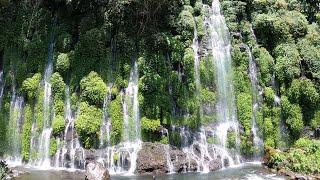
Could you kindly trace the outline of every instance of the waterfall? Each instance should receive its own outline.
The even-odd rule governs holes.
[[[257,118],[257,114],[261,104],[262,92],[261,88],[258,81],[257,74],[258,72],[257,65],[252,55],[252,53],[248,45],[245,45],[246,50],[249,56],[249,76],[251,81],[252,89],[252,108],[253,112],[252,117],[252,125],[251,130],[253,134],[253,143],[254,147],[258,150],[255,150],[254,155],[256,159],[260,157],[263,152],[263,141],[260,137],[258,133],[259,129],[256,122]]]
[[[129,150],[130,167],[128,171],[129,174],[133,174],[136,168],[136,164],[137,154],[139,150],[141,147],[141,136],[140,117],[139,113],[138,90],[138,82],[139,78],[138,71],[138,65],[136,61],[134,61],[132,69],[130,75],[129,84],[127,88],[125,89],[125,93],[123,103],[124,124],[123,135],[124,139],[123,137],[124,151],[126,148],[128,152]],[[120,158],[121,160],[122,153],[120,154]]]
[[[139,110],[138,99],[138,65],[136,61],[135,61],[133,65],[133,67],[130,74],[130,78],[128,87],[125,90],[125,94],[123,103],[124,119],[124,142],[133,142],[140,141],[140,135],[141,131],[140,124]]]
[[[37,132],[39,124],[36,122],[33,123],[32,128],[31,146],[30,151],[32,155],[34,151],[37,153],[35,159],[31,162],[31,165],[39,167],[43,169],[47,169],[51,167],[50,157],[49,153],[50,149],[50,141],[52,129],[51,126],[51,122],[52,118],[51,113],[51,98],[52,92],[50,79],[53,72],[53,64],[54,42],[54,33],[52,33],[51,38],[48,49],[48,55],[47,62],[44,74],[43,83],[44,88],[43,103],[43,115],[42,126],[43,128],[39,136]]]
[[[274,94],[274,102],[275,106],[280,106],[281,104],[281,100],[278,94],[276,82],[275,73],[273,73],[271,83],[273,89],[275,93]]]
[[[233,88],[232,77],[231,56],[230,52],[231,46],[230,42],[228,29],[226,25],[225,19],[221,13],[219,0],[213,0],[211,9],[209,10],[210,17],[205,20],[205,22],[209,27],[210,44],[212,51],[213,59],[215,66],[216,88],[216,95],[217,99],[216,108],[216,114],[218,123],[215,129],[215,135],[217,139],[216,146],[224,153],[221,153],[221,157],[223,161],[227,160],[229,165],[233,165],[239,163],[239,158],[236,154],[236,158],[231,158],[228,152],[227,154],[227,149],[228,132],[233,131],[236,136],[236,149],[239,149],[239,129],[236,115],[235,98]]]
[[[0,108],[2,104],[2,100],[4,89],[5,83],[4,79],[4,75],[3,71],[0,71]]]
[[[166,144],[167,145],[164,145],[165,152],[166,154],[166,158],[168,170],[169,173],[174,173],[175,171],[174,172],[174,167],[171,160],[170,151],[170,145]]]
[[[44,91],[43,112],[43,130],[40,137],[40,143],[39,147],[40,161],[36,164],[42,167],[47,168],[51,166],[50,163],[49,151],[50,149],[50,140],[52,128],[51,127],[51,92],[52,94],[51,88],[51,84],[50,79],[53,72],[53,61],[54,41],[52,36],[52,41],[50,42],[48,54],[48,59],[46,68],[44,76]]]
[[[206,133],[204,129],[204,127],[200,127],[200,131],[196,133],[192,143],[189,147],[188,141],[188,137],[189,139],[191,137],[189,131],[189,130],[184,127],[180,127],[180,135],[182,142],[183,151],[186,153],[188,161],[188,169],[190,169],[191,160],[192,160],[196,161],[197,165],[197,171],[200,172],[208,173],[209,171],[209,163],[213,160],[212,156],[214,156],[208,152],[212,147],[209,146],[206,139]],[[199,92],[201,87],[200,78],[199,68],[200,62],[200,58],[198,53],[199,49],[199,42],[197,34],[197,30],[195,27],[194,32],[194,37],[192,47],[194,54],[194,76],[196,87],[196,94],[199,99],[200,92],[199,94]],[[201,119],[203,115],[201,102],[200,105],[199,109],[200,113],[200,117]]]
[[[197,33],[197,29],[195,27],[194,29],[194,37],[192,45],[192,47],[194,54],[194,76],[195,80],[196,88],[197,95],[199,95],[200,87],[201,89],[200,76],[199,67],[200,63],[200,58],[198,53],[199,49],[199,42]]]
[[[217,93],[216,113],[217,117],[217,122],[212,122],[208,125],[202,125],[197,132],[194,133],[183,126],[179,128],[182,148],[186,154],[189,166],[184,169],[190,171],[194,170],[191,164],[195,161],[197,165],[196,170],[199,172],[207,173],[215,168],[214,165],[220,160],[222,167],[232,166],[241,162],[237,153],[239,149],[239,129],[236,115],[235,98],[233,93],[231,60],[230,49],[231,48],[228,30],[224,18],[221,14],[219,0],[213,0],[212,7],[207,7],[210,16],[205,19],[205,24],[207,28],[207,36],[210,38],[206,48],[208,50],[212,50],[213,64],[215,64]],[[200,58],[198,53],[199,49],[199,44],[197,34],[197,30],[195,29],[192,47],[194,54],[194,73],[196,88],[196,93],[199,97],[201,87],[199,69]],[[236,147],[234,151],[229,150],[227,146],[228,134],[232,130],[236,136]],[[200,119],[203,115],[202,104],[200,103],[199,112],[200,110]],[[192,143],[189,143],[189,139],[193,137]],[[208,143],[208,138],[210,138],[212,142]],[[171,128],[175,131],[175,126]]]
[[[12,164],[22,165],[22,157],[21,153],[22,147],[21,141],[22,142],[21,136],[23,123],[23,114],[24,102],[23,97],[17,96],[17,94],[14,82],[13,81],[12,90],[12,95],[10,105],[9,128],[7,133],[8,135],[8,150],[9,156],[8,161]]]
[[[136,167],[136,163],[138,151],[141,149],[141,132],[139,111],[138,92],[138,82],[139,78],[138,73],[138,65],[135,60],[132,67],[128,86],[125,91],[120,93],[122,98],[123,118],[123,137],[122,142],[118,145],[114,146],[110,146],[110,129],[111,127],[109,118],[104,113],[104,122],[103,122],[106,126],[101,128],[105,129],[99,132],[105,133],[101,136],[106,136],[107,147],[103,149],[99,149],[102,151],[100,157],[98,161],[103,163],[108,169],[110,174],[125,174],[129,175],[134,174]],[[106,97],[104,105],[104,109],[105,113],[107,112],[107,102],[110,97]],[[104,148],[104,145],[99,147]],[[111,97],[111,94],[107,95]]]
[[[105,145],[110,146],[111,128],[111,120],[108,114],[108,106],[109,102],[111,99],[111,92],[112,84],[109,85],[109,90],[104,99],[103,108],[103,117],[100,129],[100,148],[103,148]]]
[[[172,163],[170,152],[170,145],[168,144],[164,144],[165,154],[166,152],[166,158],[168,170],[169,173],[174,173],[175,171],[174,172],[174,167]],[[167,129],[166,128],[162,128],[161,131],[161,137],[166,137],[168,138],[168,142],[170,142],[169,139],[169,133]]]
[[[70,97],[70,93],[69,86],[67,86],[65,92],[65,120],[67,124],[65,128],[63,140],[65,141],[62,144],[60,141],[60,139],[57,140],[58,148],[61,143],[63,147],[60,147],[56,153],[55,158],[55,167],[69,168],[74,169],[84,169],[85,165],[85,154],[84,150],[81,146],[79,141],[78,136],[75,130],[75,118],[73,115],[71,108]]]

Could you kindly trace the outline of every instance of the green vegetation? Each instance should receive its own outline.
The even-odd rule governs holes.
[[[152,135],[158,131],[161,125],[160,120],[152,120],[145,117],[143,117],[142,119],[141,117],[141,122],[142,136],[143,140],[148,141],[153,141],[157,140],[157,138],[159,137]],[[160,136],[161,140],[160,141],[168,142],[168,139],[161,137]]]
[[[65,129],[65,121],[63,117],[59,115],[57,116],[53,119],[52,126],[52,135],[55,136],[62,135]]]
[[[56,153],[58,149],[58,145],[56,139],[52,138],[50,141],[50,145],[49,154],[50,156],[54,156]]]
[[[212,56],[208,34],[205,21],[208,16],[206,5],[210,5],[212,0],[178,0],[158,1],[154,0],[66,1],[14,1],[2,0],[0,6],[0,68],[4,73],[5,85],[0,107],[0,155],[5,154],[8,139],[10,104],[13,94],[12,89],[15,84],[16,94],[24,97],[24,119],[21,131],[23,160],[27,162],[37,154],[30,152],[30,138],[33,132],[37,137],[43,129],[44,113],[44,91],[43,78],[48,57],[48,46],[53,37],[54,42],[53,63],[53,73],[50,79],[52,92],[50,104],[52,125],[52,141],[50,145],[50,156],[57,151],[56,138],[62,137],[65,127],[65,114],[66,88],[69,88],[72,113],[76,114],[75,126],[82,145],[86,148],[97,148],[100,137],[99,131],[103,115],[103,104],[106,96],[111,90],[111,96],[106,108],[108,116],[112,123],[111,144],[118,145],[123,138],[123,94],[129,82],[133,61],[138,62],[139,72],[139,100],[142,134],[142,141],[156,141],[181,147],[180,133],[170,130],[173,125],[177,127],[184,126],[192,131],[198,131],[200,126],[217,122],[215,106],[217,101],[215,62]],[[265,150],[294,147],[285,153],[276,153],[271,161],[277,166],[283,166],[291,170],[304,173],[319,173],[319,166],[312,159],[319,155],[318,142],[309,140],[299,140],[307,129],[314,131],[320,127],[320,19],[318,1],[294,0],[221,0],[221,9],[230,32],[232,64],[232,71],[227,74],[233,77],[233,84],[239,128],[240,150],[236,146],[237,138],[233,130],[229,129],[227,146],[241,153],[244,157],[251,157],[255,151],[253,144],[252,120],[254,115],[259,129],[258,135],[263,138]],[[199,65],[200,86],[196,85],[194,61],[195,56],[191,46],[195,28],[198,35],[200,60]],[[249,52],[257,66],[258,95],[253,92],[249,71]],[[169,128],[169,136],[163,136],[157,131],[162,127]],[[216,143],[215,137],[207,137],[208,144]],[[259,103],[254,112],[253,100],[258,97]],[[36,132],[30,131],[34,122],[36,126]],[[315,149],[311,152],[309,144],[313,144]],[[281,132],[282,125],[287,132]],[[116,154],[115,161],[120,159]]]
[[[35,99],[37,96],[38,90],[39,84],[40,86],[41,75],[40,73],[36,73],[38,74],[34,74],[31,78],[27,78],[26,81],[25,79],[22,85],[22,91],[26,93],[28,98],[31,100]]]
[[[103,101],[106,95],[107,91],[107,87],[106,85],[96,72],[92,72],[87,76],[85,77],[81,80],[80,85],[82,92],[81,91],[81,96],[83,100],[88,102],[91,105],[95,105],[99,107],[101,107],[103,103]]]
[[[312,140],[306,139],[300,138],[302,139],[297,140],[293,146],[293,147],[288,150],[287,152],[283,152],[277,151],[271,148],[267,149],[268,165],[274,168],[287,170],[301,173],[306,174],[318,174],[319,172],[320,166],[319,168],[320,160],[320,142],[317,140]]]
[[[32,128],[33,114],[32,110],[30,106],[31,105],[26,105],[25,110],[25,114],[24,112],[25,118],[25,122],[23,126],[22,143],[22,156],[23,160],[27,162],[30,158],[30,150],[31,132]]]
[[[76,130],[79,135],[81,140],[84,145],[85,148],[91,148],[96,147],[97,143],[99,141],[98,137],[101,123],[102,119],[102,111],[94,106],[92,106],[85,102],[80,103],[80,112],[78,117],[75,123]]]
[[[119,94],[110,104],[108,110],[108,114],[109,112],[112,122],[112,126],[111,139],[111,143],[114,145],[120,143],[121,139],[122,139],[123,123],[123,114],[122,109],[121,98]]]

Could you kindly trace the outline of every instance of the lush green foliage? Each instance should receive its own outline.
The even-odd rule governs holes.
[[[49,154],[50,156],[54,156],[57,151],[58,147],[56,139],[52,138],[50,141],[50,145]]]
[[[160,121],[161,120],[151,120],[144,117],[141,120],[141,126],[142,130],[152,132],[154,132],[161,126]]]
[[[316,174],[320,172],[320,165],[319,167],[320,161],[320,142],[317,140],[302,139],[304,138],[297,140],[294,145],[292,149],[291,147],[287,152],[282,152],[270,149],[267,151],[268,162],[270,165],[275,167],[279,169],[284,168],[288,170],[305,174]]]
[[[283,116],[286,122],[286,123],[291,131],[293,139],[294,138],[298,138],[300,134],[300,133],[304,126],[302,118],[302,114],[301,109],[298,105],[294,104],[292,104],[288,101],[287,97],[283,96],[281,99],[281,107]]]
[[[315,129],[320,126],[320,111],[319,110],[315,113],[314,117],[311,122],[311,126],[314,130]]]
[[[78,118],[76,119],[75,124],[76,130],[79,135],[82,142],[85,148],[90,148],[95,147],[96,144],[97,146],[99,132],[102,119],[102,111],[94,106],[90,105],[86,102],[82,102],[80,105],[80,112]]]
[[[101,107],[103,103],[103,101],[106,95],[107,91],[107,87],[106,85],[96,72],[91,72],[90,74],[82,79],[80,83],[81,91],[81,97],[82,97],[84,101],[86,101],[91,105],[95,105],[99,107]]]
[[[57,136],[62,134],[64,132],[65,126],[65,122],[64,118],[60,115],[56,116],[53,120],[52,125],[52,132],[53,136]]]
[[[65,86],[66,86],[64,82],[62,77],[61,76],[57,71],[56,73],[52,74],[50,81],[51,81],[51,85],[53,97],[54,100],[63,99],[65,94]]]
[[[22,145],[22,157],[24,161],[28,161],[30,157],[30,150],[31,132],[32,128],[33,114],[32,110],[30,106],[31,105],[26,105],[25,110],[25,114],[24,112],[25,117],[25,121],[23,125]]]
[[[67,71],[69,69],[70,65],[70,58],[69,56],[71,55],[64,53],[60,53],[57,58],[56,67],[57,71],[62,72],[62,73]]]
[[[110,115],[112,123],[111,142],[113,145],[117,144],[121,141],[123,128],[123,114],[122,109],[121,98],[119,94],[110,104],[108,110],[108,112]]]
[[[133,61],[137,61],[139,66],[139,102],[143,140],[181,145],[181,138],[178,132],[170,132],[171,125],[188,127],[192,131],[197,131],[200,125],[206,125],[217,122],[215,108],[216,102],[215,63],[210,50],[210,43],[205,21],[208,16],[205,4],[209,5],[212,0],[169,0],[165,1],[143,0],[101,1],[103,0],[68,2],[64,0],[54,1],[0,1],[0,69],[4,71],[6,83],[1,109],[0,124],[0,156],[5,146],[10,104],[12,84],[16,85],[17,94],[23,95],[25,99],[24,123],[22,130],[22,157],[27,162],[32,156],[29,151],[30,147],[31,126],[34,121],[37,126],[37,134],[41,134],[44,118],[44,88],[41,82],[48,57],[48,45],[54,39],[54,72],[50,80],[52,87],[51,110],[53,137],[61,136],[65,127],[64,112],[67,84],[70,89],[72,111],[77,112],[76,129],[82,144],[87,148],[95,148],[99,139],[99,130],[102,119],[102,106],[108,90],[107,83],[112,83],[111,100],[106,108],[112,124],[111,139],[112,146],[120,143],[123,137],[123,120],[122,93],[128,84]],[[301,136],[305,126],[311,126],[313,130],[320,126],[320,106],[319,92],[320,86],[320,18],[318,1],[294,0],[242,0],[238,1],[222,0],[221,6],[230,34],[233,72],[229,74],[233,78],[240,132],[240,143],[241,153],[246,156],[252,155],[254,150],[251,128],[254,114],[266,147],[282,147],[283,142],[292,143]],[[257,65],[258,90],[262,95],[256,115],[253,110],[252,103],[254,96],[249,74],[249,56],[250,50]],[[302,167],[301,163],[295,167],[287,166],[292,170],[311,173],[316,171],[310,168],[309,160],[299,147],[298,151],[293,151],[290,157],[294,162],[305,162],[307,167]],[[200,62],[200,88],[195,81],[194,53],[191,46],[195,28],[198,34]],[[228,130],[228,147],[235,149],[237,139],[233,130]],[[289,140],[283,138],[287,133],[281,133],[280,128],[282,121],[288,129]],[[169,136],[160,136],[158,130],[161,126],[169,129]],[[57,149],[56,140],[52,139],[49,154],[53,155]],[[274,158],[275,164],[281,164],[285,156],[279,155]],[[208,143],[216,143],[214,137],[208,137]]]
[[[38,90],[39,84],[40,86],[41,75],[40,73],[36,73],[38,74],[34,74],[31,78],[27,78],[26,81],[25,79],[22,85],[22,91],[26,93],[29,99],[33,100],[34,99],[37,97]]]

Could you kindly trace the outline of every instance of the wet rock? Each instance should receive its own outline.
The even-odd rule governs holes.
[[[90,161],[91,161],[95,160],[97,155],[99,152],[95,150],[91,149],[90,150],[86,149],[84,149],[85,159],[85,160]]]
[[[320,126],[318,126],[315,131],[314,134],[315,138],[320,138]]]
[[[213,103],[205,103],[203,106],[203,110],[204,114],[209,115],[213,116],[211,117],[214,118],[214,115],[216,112],[215,104]]]
[[[315,136],[315,132],[311,127],[307,126],[302,130],[302,136],[306,138],[314,138]]]
[[[115,161],[115,163],[119,163],[121,162],[122,165],[121,166],[124,170],[128,171],[130,169],[131,165],[130,159],[130,155],[128,151],[123,151],[119,153],[119,159]],[[119,160],[120,162],[118,162]]]
[[[168,173],[169,169],[167,163],[167,157],[165,145],[158,143],[143,143],[141,150],[138,153],[137,164],[136,173],[141,174],[150,174],[154,173],[159,174]]]
[[[230,165],[229,159],[225,158],[224,160],[223,158],[223,163],[225,167],[229,167]]]
[[[110,180],[110,176],[108,170],[105,168],[104,168],[102,164],[94,161],[92,161],[86,164],[86,168],[85,179],[88,180]]]
[[[237,32],[233,32],[235,33],[231,33],[232,37],[236,39],[242,39],[242,37],[241,33]]]
[[[199,157],[201,156],[201,151],[200,146],[197,142],[196,144],[193,144],[192,147],[195,154],[196,155]]]
[[[214,171],[218,170],[222,168],[222,163],[220,159],[213,159],[215,160],[211,160],[209,163],[209,169],[210,171]]]
[[[176,148],[173,148],[170,152],[171,157],[175,172],[190,172],[197,171],[198,165],[196,161],[196,160],[187,158],[187,154],[181,150]]]
[[[172,149],[170,152],[171,160],[172,158],[172,163],[174,167],[175,172],[182,172],[187,171],[188,166],[187,163],[186,158],[186,154],[182,151],[178,149]]]
[[[0,178],[1,180],[4,179],[15,179],[21,177],[23,175],[28,173],[29,172],[20,169],[14,168],[9,168],[6,162],[7,161],[1,160],[0,161],[0,167],[1,171],[0,174]]]
[[[74,159],[74,164],[75,168],[80,169],[84,169],[85,167],[85,152],[82,148],[78,148],[77,150],[76,148]]]
[[[193,159],[191,159],[189,164],[188,162],[188,170],[187,168],[188,172],[193,172],[197,171],[198,167],[197,161]]]
[[[67,149],[67,152],[65,153],[63,158],[67,161],[70,162],[71,161],[70,150],[71,149]]]
[[[169,170],[167,166],[166,153],[165,147],[163,144],[157,143],[143,143],[142,148],[138,153],[137,162],[136,172],[139,174],[148,174],[155,173],[159,174],[163,173],[167,173]]]

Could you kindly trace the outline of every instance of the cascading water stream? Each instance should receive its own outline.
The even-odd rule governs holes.
[[[48,55],[47,62],[44,74],[43,83],[44,88],[42,114],[43,112],[43,117],[42,121],[37,120],[37,122],[34,122],[32,126],[32,131],[31,142],[30,153],[32,154],[36,153],[36,158],[29,163],[33,166],[39,167],[42,169],[47,169],[51,167],[51,163],[49,151],[50,151],[50,139],[52,130],[51,123],[52,118],[51,113],[51,95],[52,95],[50,79],[53,72],[53,64],[54,42],[54,33],[52,33],[51,38],[48,49]],[[42,130],[39,136],[37,132],[40,125],[37,123],[42,123]]]
[[[198,132],[194,133],[190,132],[187,128],[183,126],[179,128],[181,140],[182,148],[186,154],[188,162],[187,168],[186,166],[184,171],[191,171],[195,168],[192,165],[195,161],[197,165],[196,171],[206,173],[215,168],[215,165],[219,160],[222,164],[222,166],[231,166],[240,163],[239,157],[236,152],[231,153],[227,146],[227,140],[229,131],[234,131],[237,137],[236,150],[237,151],[239,147],[239,136],[238,123],[236,117],[235,98],[233,93],[232,80],[232,74],[230,48],[231,46],[229,41],[228,32],[223,16],[220,13],[220,5],[218,0],[214,0],[212,3],[212,7],[207,7],[210,16],[205,19],[205,24],[209,29],[207,30],[209,39],[208,47],[204,48],[208,50],[212,50],[213,60],[216,67],[216,73],[217,95],[218,99],[217,106],[216,104],[218,124],[214,123],[205,126],[201,126]],[[192,47],[194,52],[194,63],[195,73],[194,73],[196,88],[196,93],[198,96],[201,87],[199,69],[200,58],[198,53],[199,49],[199,45],[196,28],[195,30]],[[208,144],[207,136],[218,141],[214,144]],[[201,102],[200,105],[200,118],[204,117]],[[189,140],[193,137],[192,143],[189,144]],[[173,131],[176,127],[172,127]]]
[[[250,46],[245,45],[246,50],[249,56],[249,76],[251,81],[252,89],[252,108],[253,112],[252,117],[252,125],[251,130],[253,134],[253,144],[256,149],[254,153],[254,158],[258,160],[258,159],[261,155],[263,152],[263,141],[260,137],[258,133],[259,129],[256,122],[257,118],[257,114],[261,103],[261,99],[262,93],[261,88],[258,81],[257,75],[258,71],[256,63],[252,55],[252,53],[249,47]]]
[[[110,146],[110,134],[111,122],[106,113],[104,117],[104,122],[106,126],[106,129],[100,132],[104,132],[102,135],[107,137],[106,144],[99,148],[103,148],[107,144],[107,148],[101,149],[102,152],[100,156],[99,161],[103,163],[108,169],[110,174],[124,174],[129,175],[134,174],[136,167],[136,163],[138,151],[140,150],[142,145],[141,138],[141,132],[139,111],[138,92],[138,82],[139,78],[138,73],[138,65],[135,60],[132,67],[128,86],[125,90],[125,92],[121,92],[123,113],[123,140],[119,145],[115,146]],[[105,99],[105,103],[104,108],[107,108],[108,102],[109,97]],[[107,109],[104,109],[105,113],[107,112]],[[111,97],[111,94],[107,95]]]
[[[8,148],[9,156],[8,160],[10,164],[22,165],[22,156],[21,151],[22,147],[21,140],[22,127],[23,123],[23,114],[24,102],[23,97],[17,96],[16,87],[15,88],[15,83],[13,81],[12,90],[12,95],[10,105],[10,117],[9,122],[8,139]]]
[[[212,156],[209,152],[210,147],[209,146],[206,139],[206,133],[203,127],[200,127],[200,130],[194,138],[193,142],[189,147],[187,133],[189,131],[186,131],[185,127],[181,127],[180,130],[180,136],[182,140],[182,144],[183,150],[186,153],[188,161],[188,167],[186,168],[190,169],[191,160],[192,160],[196,161],[197,165],[197,171],[200,172],[208,173],[209,171],[209,164],[211,160],[213,160]],[[194,52],[194,75],[196,87],[196,93],[197,97],[201,97],[199,92],[201,87],[200,78],[199,68],[200,62],[200,58],[198,53],[199,49],[199,43],[197,34],[197,30],[195,27],[194,32],[194,37],[193,41],[192,48]],[[200,102],[199,112],[200,110],[200,117],[201,119],[203,115],[202,106]],[[195,148],[193,147],[198,147],[199,151],[195,152]]]
[[[131,71],[130,76],[129,84],[125,91],[125,95],[123,103],[124,117],[124,142],[135,142],[140,141],[140,134],[141,132],[140,123],[138,99],[138,65],[136,61],[135,61],[133,65],[133,67]]]
[[[165,144],[164,147],[166,155],[166,158],[168,170],[169,173],[174,173],[174,167],[171,160],[170,151],[170,146],[169,144]],[[161,131],[161,135],[162,137],[166,137],[168,138],[168,142],[170,142],[169,139],[169,133],[167,129],[166,128],[162,128]]]
[[[84,150],[81,146],[79,141],[78,136],[75,130],[75,118],[73,114],[71,109],[70,96],[70,91],[68,86],[67,85],[65,92],[65,120],[67,124],[65,128],[63,140],[65,142],[61,143],[61,139],[59,139],[57,144],[62,145],[58,150],[55,156],[55,167],[59,168],[60,167],[64,168],[79,169],[84,169],[85,163],[85,154]]]
[[[231,60],[230,48],[231,48],[228,29],[226,25],[225,19],[221,13],[219,0],[213,0],[212,5],[209,11],[210,17],[205,20],[205,22],[209,27],[210,44],[212,51],[213,59],[215,66],[216,88],[217,103],[216,104],[216,112],[218,124],[215,128],[215,135],[217,139],[216,145],[220,150],[225,152],[220,154],[223,161],[227,159],[230,166],[240,163],[239,160],[239,156],[231,157],[228,152],[227,142],[228,138],[228,134],[231,130],[235,133],[236,139],[236,152],[239,148],[239,129],[236,115],[235,98],[233,90],[233,86]]]
[[[136,61],[134,61],[130,76],[129,84],[125,91],[124,101],[123,101],[124,123],[124,136],[123,143],[125,150],[127,147],[129,153],[130,161],[130,167],[128,171],[128,174],[133,174],[136,168],[136,164],[137,154],[141,147],[141,136],[140,117],[139,113],[138,90],[138,82],[139,78],[138,71],[138,65]]]
[[[99,144],[100,152],[100,156],[98,160],[100,162],[106,167],[110,170],[113,170],[113,172],[117,172],[119,168],[114,165],[114,161],[113,157],[115,156],[114,151],[115,153],[114,147],[111,146],[111,140],[110,142],[111,133],[111,129],[112,125],[111,124],[111,120],[108,113],[108,107],[109,103],[111,100],[111,92],[112,84],[110,84],[109,87],[109,91],[104,99],[103,108],[103,116],[102,123],[100,129],[100,146]]]
[[[2,100],[4,89],[5,83],[4,79],[4,75],[3,71],[0,71],[0,108],[2,104]]]
[[[111,99],[111,92],[112,84],[109,85],[109,90],[105,98],[104,97],[103,110],[103,117],[101,126],[100,131],[100,149],[105,147],[105,146],[109,147],[111,145],[110,141],[111,133],[111,120],[108,113],[108,106]]]

